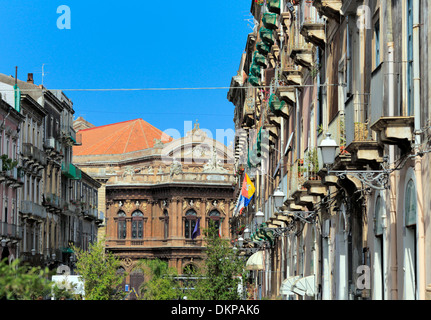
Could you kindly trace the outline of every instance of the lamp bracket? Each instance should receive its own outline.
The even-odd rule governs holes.
[[[363,170],[365,171],[357,170],[352,170],[336,171],[328,170],[328,174],[334,174],[341,179],[346,179],[348,175],[356,178],[360,181],[367,186],[376,190],[384,190],[388,188],[389,175],[390,171],[385,169],[383,170]]]

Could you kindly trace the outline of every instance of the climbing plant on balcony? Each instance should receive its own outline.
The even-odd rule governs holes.
[[[2,171],[7,171],[11,170],[17,166],[18,165],[18,161],[12,159],[7,156],[9,155],[4,154],[1,156],[2,162]]]

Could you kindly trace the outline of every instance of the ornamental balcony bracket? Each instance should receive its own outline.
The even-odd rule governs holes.
[[[384,161],[381,165],[383,170],[335,170],[333,171],[328,168],[328,174],[336,174],[334,175],[341,179],[346,179],[348,175],[357,179],[366,186],[373,189],[378,190],[385,190],[388,188],[389,176],[392,170],[388,169],[387,164],[388,159],[384,156]]]
[[[315,223],[315,218],[317,214],[317,211],[279,211],[279,213],[284,214],[282,215],[292,216],[306,223]]]

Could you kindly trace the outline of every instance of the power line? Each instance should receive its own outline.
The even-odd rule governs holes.
[[[247,89],[250,87],[232,87],[189,87],[167,88],[72,88],[54,89],[38,88],[32,89],[22,88],[20,92],[29,92],[52,91],[64,91],[62,92],[71,91],[103,92],[116,91],[169,91],[192,90],[210,90],[243,89]],[[280,85],[276,88],[295,88],[316,87],[339,86],[345,86],[345,84],[340,84],[324,84],[316,85],[318,84],[302,85]],[[254,86],[250,88],[258,89],[267,89],[272,86]],[[12,89],[3,89],[0,91],[15,91]]]

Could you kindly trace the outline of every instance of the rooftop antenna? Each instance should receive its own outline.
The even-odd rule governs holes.
[[[252,13],[249,13],[246,17],[248,18],[243,20],[248,22],[248,27],[250,27],[253,31],[254,32],[256,31],[258,26],[258,21],[254,18],[255,17],[250,14]],[[253,27],[252,25],[253,23]]]
[[[43,87],[44,81],[44,75],[45,77],[44,66],[46,64],[42,64],[42,83],[41,83]]]
[[[44,76],[50,72],[45,72],[44,69],[45,64],[42,64],[42,71],[40,72],[34,72],[37,73],[41,73],[42,75],[41,85],[43,86],[44,84]]]

